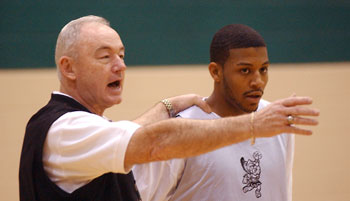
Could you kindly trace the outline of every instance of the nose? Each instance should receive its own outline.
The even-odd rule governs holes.
[[[127,70],[125,69],[127,68],[123,58],[119,57],[121,56],[116,55],[115,60],[113,63],[113,67],[112,68],[113,72],[123,71]]]
[[[263,87],[265,83],[262,77],[262,76],[259,71],[258,71],[254,73],[252,78],[250,84],[253,89],[259,89]]]

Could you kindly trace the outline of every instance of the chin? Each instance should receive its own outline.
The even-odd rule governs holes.
[[[114,98],[110,98],[109,100],[106,100],[107,106],[108,104],[110,108],[111,107],[115,105],[120,104],[122,102],[122,98],[120,97],[115,98],[117,97],[112,97]]]
[[[251,113],[257,111],[258,107],[256,106],[250,106],[252,107],[247,107],[243,108],[243,111],[247,113]]]
[[[113,105],[120,104],[122,102],[122,98],[121,97],[119,98],[113,102]]]

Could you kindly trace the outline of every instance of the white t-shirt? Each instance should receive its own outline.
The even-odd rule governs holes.
[[[131,170],[124,170],[124,159],[126,150],[129,142],[133,134],[140,126],[130,121],[111,122],[106,118],[90,113],[83,111],[76,111],[64,114],[53,123],[49,130],[44,144],[43,157],[44,168],[50,179],[62,189],[70,193],[98,177],[108,172],[121,173],[127,173]],[[54,92],[63,95],[62,93]]]
[[[133,171],[143,201],[200,201],[204,200],[211,201],[249,201],[253,200],[262,201],[291,201],[292,175],[292,171],[294,147],[294,135],[288,134],[283,134],[268,138],[257,138],[255,145],[251,146],[249,140],[229,146],[195,157],[184,159],[177,159],[134,166]],[[215,119],[220,117],[214,113],[207,114],[198,107],[194,106],[178,114],[183,118],[204,119]],[[259,109],[265,107],[269,102],[261,100],[259,104]]]

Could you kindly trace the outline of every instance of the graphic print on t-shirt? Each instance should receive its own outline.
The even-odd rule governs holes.
[[[261,172],[260,161],[261,157],[262,159],[262,154],[257,151],[253,153],[253,160],[249,159],[246,161],[242,156],[240,160],[243,169],[246,173],[243,177],[242,183],[246,185],[242,188],[242,189],[244,193],[246,193],[255,189],[255,195],[258,199],[262,196],[261,191],[261,186],[262,184],[260,180],[259,182]]]

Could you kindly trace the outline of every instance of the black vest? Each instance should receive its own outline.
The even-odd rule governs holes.
[[[43,167],[42,157],[43,147],[49,128],[56,120],[67,112],[80,111],[90,112],[89,110],[76,101],[68,97],[62,95],[52,94],[51,99],[48,104],[31,117],[27,125],[22,149],[19,173],[19,178],[20,200],[23,201],[105,201],[135,201],[140,200],[132,173],[126,174],[107,173],[95,179],[71,193],[67,193],[50,180],[46,174]]]

